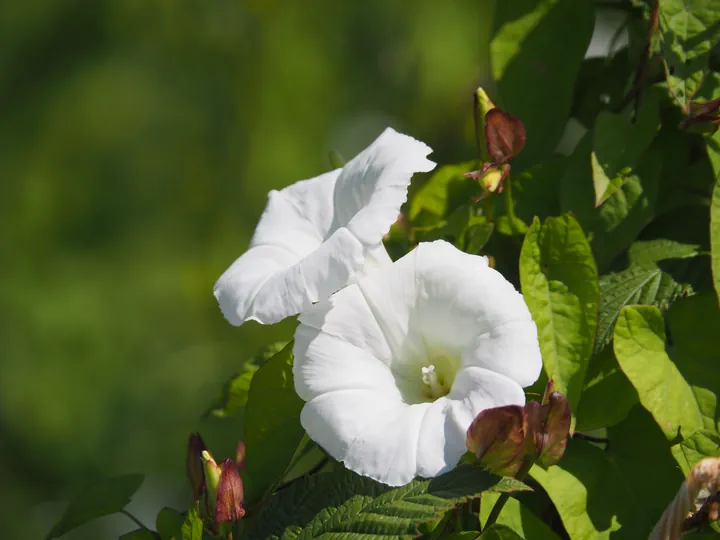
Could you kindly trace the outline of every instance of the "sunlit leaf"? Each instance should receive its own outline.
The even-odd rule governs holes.
[[[558,540],[559,536],[541,519],[517,500],[511,497],[506,502],[496,522],[510,528],[516,533],[522,537],[533,540]],[[482,499],[480,507],[480,515],[481,523],[485,523],[493,507],[500,495],[495,493],[487,492],[482,495]]]
[[[703,418],[697,401],[692,389],[666,351],[665,321],[661,312],[653,306],[626,306],[621,311],[616,324],[613,339],[615,355],[621,368],[636,389],[641,403],[653,416],[670,441],[679,436],[688,436],[696,430],[703,428]]]
[[[523,537],[518,534],[511,528],[505,525],[496,523],[492,525],[483,531],[479,538],[485,540],[524,540]]]
[[[144,476],[139,474],[132,474],[103,480],[91,485],[81,492],[70,504],[61,519],[51,530],[46,539],[57,538],[74,529],[97,518],[122,511],[143,482]]]
[[[715,430],[701,430],[696,432],[690,437],[673,446],[671,449],[673,455],[679,464],[684,474],[687,475],[695,464],[705,457],[720,457],[720,433]]]
[[[436,169],[432,174],[415,192],[409,203],[408,217],[411,223],[421,225],[432,225],[439,219],[446,217],[460,205],[468,203],[472,197],[481,193],[481,189],[477,182],[462,176],[463,174],[477,169],[477,162],[471,161],[457,164],[443,166]],[[421,214],[426,214],[424,221],[432,221],[429,223],[424,223]]]
[[[203,522],[199,515],[196,507],[192,507],[188,512],[182,525],[181,530],[182,540],[203,540]]]
[[[582,230],[573,217],[566,215],[558,218],[550,218],[541,226],[539,219],[534,221],[524,241],[520,258],[520,279],[525,300],[538,327],[540,345],[546,374],[554,379],[557,390],[567,396],[572,412],[576,411],[583,385],[587,364],[591,356],[595,333],[598,299],[598,283],[597,272],[589,245]]]
[[[710,216],[711,221],[710,226],[711,254],[714,289],[720,298],[720,130],[713,137],[708,139],[707,144],[707,150],[709,158],[715,174],[715,186],[712,194]]]
[[[530,474],[547,492],[555,506],[571,539],[589,539],[635,540],[647,537],[667,505],[673,498],[684,478],[676,466],[664,436],[645,410],[637,405],[623,422],[608,429],[609,447],[605,450],[586,441],[572,439],[562,460],[557,465],[545,470],[534,466]]]

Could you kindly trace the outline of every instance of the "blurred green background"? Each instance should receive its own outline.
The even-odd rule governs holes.
[[[363,2],[254,0],[85,2],[77,0],[24,0],[3,2],[0,8],[0,237],[2,257],[0,287],[0,538],[41,538],[71,496],[94,478],[134,471],[149,475],[132,507],[149,525],[160,506],[185,504],[184,455],[188,431],[200,429],[217,456],[229,455],[241,434],[239,422],[199,419],[226,380],[261,344],[290,336],[292,322],[269,329],[252,323],[235,329],[223,320],[212,293],[213,282],[245,248],[269,191],[329,170],[328,152],[333,148],[349,159],[389,125],[431,144],[436,162],[446,163],[475,157],[470,106],[473,89],[486,81],[488,45],[493,2],[473,0],[397,2],[373,0]],[[85,527],[67,538],[111,538],[132,525],[120,516]]]

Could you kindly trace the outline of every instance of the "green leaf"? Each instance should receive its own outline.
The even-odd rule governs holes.
[[[520,279],[524,296],[534,320],[538,327],[540,345],[546,374],[555,380],[556,389],[567,397],[572,411],[576,412],[582,389],[587,365],[591,355],[594,341],[598,300],[598,283],[597,272],[590,248],[581,228],[572,216],[567,215],[557,218],[548,218],[541,228],[539,219],[534,220],[523,244],[520,259]]]
[[[541,164],[526,169],[519,174],[512,174],[512,191],[516,216],[524,222],[531,223],[536,216],[542,219],[560,214],[559,187],[568,158],[556,155]],[[497,213],[503,212],[503,208],[498,204]]]
[[[590,361],[582,394],[577,413],[576,431],[590,431],[615,425],[625,419],[630,411],[640,400],[637,392],[619,366],[612,347],[606,347],[596,355]]]
[[[264,497],[283,476],[304,434],[300,421],[300,414],[304,403],[297,395],[294,388],[292,369],[293,360],[292,353],[293,342],[290,342],[258,370],[253,378],[248,398],[245,429],[246,461],[250,482],[246,489],[246,499],[252,503]]]
[[[527,145],[513,162],[513,169],[519,170],[541,162],[555,150],[565,128],[572,103],[574,84],[594,29],[594,7],[592,2],[572,0],[514,0],[510,2],[496,2],[494,24],[495,32],[490,45],[490,55],[493,78],[497,81],[498,96],[492,96],[496,104],[523,121],[527,135]]]
[[[156,528],[162,540],[167,540],[180,539],[182,534],[182,527],[185,520],[185,516],[179,512],[171,508],[166,507],[161,509],[156,518]]]
[[[203,536],[203,523],[198,513],[197,507],[191,507],[186,516],[181,528],[182,540],[202,540]]]
[[[592,128],[598,115],[620,101],[626,92],[626,84],[632,74],[634,66],[630,62],[627,50],[621,50],[611,58],[605,57],[588,58],[583,61],[576,82],[572,108],[572,115],[587,128]]]
[[[559,540],[558,536],[548,525],[525,506],[515,499],[511,497],[507,501],[502,509],[496,523],[509,527],[513,531],[522,537],[534,540]],[[482,523],[486,522],[492,509],[500,495],[493,493],[487,492],[482,495],[482,499],[480,507],[480,518]]]
[[[258,515],[250,532],[249,539],[287,539],[329,537],[334,533],[348,540],[395,538],[415,538],[419,524],[439,518],[456,505],[487,490],[502,491],[513,491],[527,489],[522,483],[509,478],[501,479],[472,466],[463,465],[446,474],[431,480],[416,480],[398,488],[393,488],[343,469],[333,473],[319,474],[303,478],[274,496]]]
[[[671,449],[673,455],[680,466],[686,477],[694,465],[702,459],[706,457],[720,457],[720,433],[714,430],[701,430],[696,432],[690,437],[675,445]]]
[[[691,388],[665,350],[665,323],[661,312],[653,306],[626,306],[621,311],[616,324],[614,334],[614,349],[619,365],[638,392],[640,402],[653,416],[669,440],[673,440],[678,436],[688,436],[694,431],[703,427],[703,418],[697,401]]]
[[[205,414],[205,416],[212,415],[221,418],[233,416],[246,406],[251,382],[255,373],[264,363],[287,345],[287,341],[270,344],[265,347],[255,355],[252,359],[245,362],[241,372],[235,375],[227,381],[222,391],[208,411]]]
[[[667,317],[671,342],[668,348],[669,354],[691,388],[704,420],[704,428],[720,429],[720,406],[717,401],[720,394],[720,371],[716,368],[720,363],[720,311],[714,294],[703,293],[676,302],[668,312]]]
[[[633,304],[652,305],[662,308],[667,308],[679,297],[693,294],[697,289],[702,288],[703,277],[709,270],[707,256],[700,254],[698,245],[686,244],[665,239],[634,242],[628,253],[629,265],[625,270],[601,276],[599,281],[600,293],[600,301],[595,350],[597,354],[610,340],[617,317],[624,306]]]
[[[45,539],[57,538],[78,527],[97,518],[115,513],[123,510],[143,482],[144,476],[140,474],[132,474],[105,479],[89,486],[85,489],[73,500],[60,520],[51,530]]]
[[[147,529],[139,529],[125,534],[119,537],[119,540],[157,540],[161,537],[156,533]]]
[[[423,225],[436,223],[432,219],[444,218],[459,206],[468,202],[472,197],[481,193],[482,189],[477,182],[462,176],[463,174],[477,169],[479,164],[475,161],[470,161],[457,164],[443,166],[436,169],[423,185],[419,187],[410,201],[408,215],[409,220],[414,224]],[[421,213],[427,215],[425,220],[431,223],[424,223]]]
[[[591,539],[634,540],[646,538],[683,481],[683,477],[675,464],[665,439],[653,420],[642,407],[636,406],[624,421],[608,429],[609,445],[606,451],[583,440],[571,439],[560,463],[546,470],[536,466],[532,468],[530,474],[547,492],[558,512],[570,539]]]
[[[471,254],[478,254],[487,243],[494,229],[494,225],[490,223],[483,217],[473,217],[463,231],[456,245],[460,249]]]
[[[715,184],[712,195],[710,214],[710,223],[711,258],[712,264],[713,282],[716,293],[720,298],[720,130],[713,137],[708,139],[707,146],[707,151],[715,176]]]
[[[505,525],[496,523],[487,528],[480,536],[481,539],[490,540],[523,540],[523,537],[519,535],[511,528]]]
[[[682,107],[686,107],[688,103],[700,89],[709,66],[710,51],[720,38],[720,24],[718,24],[718,13],[720,13],[720,0],[662,0],[659,4],[660,8],[659,17],[660,41],[663,59],[666,66],[668,84],[671,93]]]

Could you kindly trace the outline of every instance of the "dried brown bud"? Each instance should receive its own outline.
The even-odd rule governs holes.
[[[199,433],[191,433],[188,439],[188,445],[186,461],[187,474],[191,485],[193,502],[199,501],[205,489],[204,469],[202,457],[202,452],[207,449]]]
[[[571,414],[568,402],[564,396],[558,392],[554,391],[554,384],[551,378],[547,385],[542,403],[534,402],[527,403],[525,407],[527,415],[529,427],[532,433],[538,462],[542,467],[547,467],[558,462],[566,449],[571,422]]]
[[[485,136],[487,143],[487,149],[496,166],[507,162],[518,154],[524,148],[526,141],[526,134],[523,122],[510,114],[496,107],[488,111],[485,118]]]
[[[528,425],[525,409],[517,404],[483,410],[474,420],[467,431],[466,442],[468,450],[475,453],[479,461],[486,469],[495,474],[503,476],[514,476],[521,469],[524,459],[524,451]]]
[[[243,517],[245,513],[242,504],[244,499],[243,486],[242,481],[237,468],[233,460],[227,459],[221,464],[221,472],[217,492],[217,501],[214,518],[216,523],[233,522],[237,521]]]

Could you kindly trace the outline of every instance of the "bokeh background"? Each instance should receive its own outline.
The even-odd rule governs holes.
[[[0,538],[42,538],[78,489],[99,477],[132,472],[144,472],[148,478],[130,508],[150,525],[159,507],[186,505],[184,458],[187,434],[199,428],[217,456],[230,455],[242,431],[238,421],[200,418],[227,379],[263,344],[290,336],[292,322],[269,328],[250,323],[238,329],[223,321],[212,294],[213,282],[246,247],[269,190],[330,170],[329,150],[350,158],[389,125],[429,143],[439,163],[475,158],[470,96],[478,83],[490,87],[488,58],[493,2],[474,0],[391,2],[382,0],[293,2],[278,0],[124,0],[120,1],[24,0],[0,3],[0,507]],[[86,526],[66,538],[111,538],[133,527],[122,515]]]

